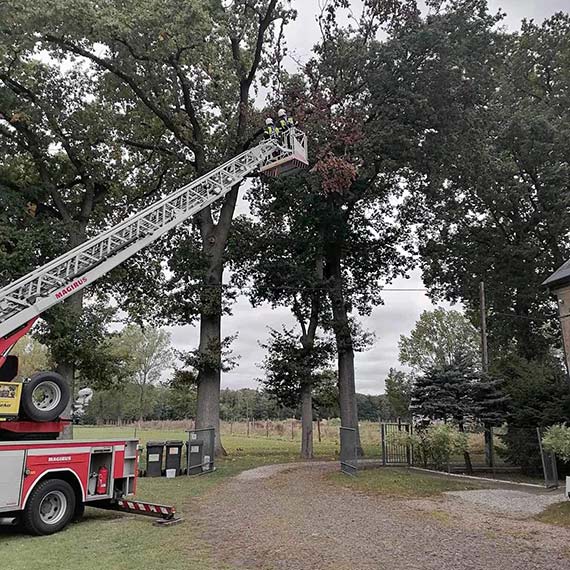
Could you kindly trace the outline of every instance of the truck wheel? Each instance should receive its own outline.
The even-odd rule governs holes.
[[[75,494],[70,484],[62,480],[55,479],[44,481],[38,484],[29,497],[22,517],[22,521],[27,531],[35,535],[49,535],[61,531],[74,517],[76,501]]]
[[[43,372],[33,375],[28,381],[23,384],[21,404],[21,410],[26,417],[31,420],[41,422],[49,422],[58,419],[67,407],[71,396],[69,386],[62,376],[53,372]]]
[[[85,513],[85,504],[82,502],[78,502],[80,503],[76,503],[74,514],[72,519],[75,523],[76,522],[80,521],[83,517]]]

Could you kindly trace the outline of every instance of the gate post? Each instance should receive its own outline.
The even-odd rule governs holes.
[[[543,447],[542,442],[542,436],[541,427],[536,428],[543,469],[545,483],[545,487],[548,489],[558,488],[559,484],[558,479],[557,463],[555,454],[551,452],[547,452]]]
[[[354,477],[357,473],[358,465],[357,430],[353,428],[348,428],[340,427],[340,458],[341,472]]]
[[[386,435],[386,427],[384,423],[381,423],[380,426],[381,435],[382,455],[382,462],[385,467],[387,463],[387,456]]]

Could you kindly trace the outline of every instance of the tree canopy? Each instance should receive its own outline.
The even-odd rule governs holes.
[[[486,282],[491,355],[513,349],[527,359],[545,356],[558,336],[558,327],[551,318],[555,313],[555,305],[540,283],[568,258],[569,209],[568,178],[569,72],[566,64],[570,50],[570,17],[566,14],[557,14],[540,25],[531,21],[523,22],[520,34],[494,34],[491,44],[496,54],[480,55],[480,61],[485,62],[478,77],[478,106],[456,124],[462,135],[453,137],[440,155],[439,163],[426,174],[430,191],[414,198],[414,209],[421,200],[423,221],[419,228],[419,250],[425,283],[434,296],[454,301],[462,300],[474,315],[478,308],[478,282]]]
[[[474,363],[479,353],[479,337],[477,331],[465,316],[458,311],[439,308],[432,311],[424,311],[419,318],[409,336],[401,335],[399,342],[399,359],[402,364],[408,365],[417,371],[426,370],[431,367],[449,365],[453,363],[461,355]]]

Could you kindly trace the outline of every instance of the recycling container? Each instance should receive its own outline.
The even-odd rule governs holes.
[[[166,441],[166,470],[176,470],[176,475],[180,475],[182,471],[181,469],[181,465],[183,442],[175,440],[177,441]]]
[[[147,460],[146,471],[147,477],[161,477],[165,442],[159,442],[155,441],[147,443]]]

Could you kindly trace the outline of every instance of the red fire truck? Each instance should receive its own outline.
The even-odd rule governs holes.
[[[68,406],[71,393],[63,377],[51,372],[40,373],[26,379],[18,379],[18,358],[8,355],[18,340],[28,333],[42,313],[95,281],[164,235],[225,195],[243,179],[257,172],[272,176],[290,174],[308,165],[306,134],[293,127],[285,135],[262,142],[140,212],[0,290],[0,523],[22,523],[29,532],[40,535],[57,532],[82,513],[85,505],[148,515],[172,521],[175,511],[173,507],[130,500],[136,489],[137,471],[137,440],[72,441],[56,440],[66,423],[61,417]]]
[[[151,515],[167,520],[174,517],[175,511],[173,507],[140,502],[128,499],[136,490],[138,462],[137,440],[117,440],[109,439],[97,441],[46,441],[38,442],[22,441],[0,442],[0,521],[5,524],[14,524],[21,522],[28,532],[38,535],[52,534],[64,528],[70,521],[81,516],[86,506]]]

